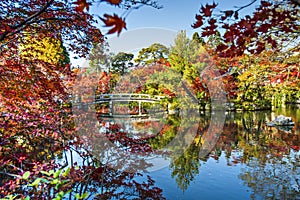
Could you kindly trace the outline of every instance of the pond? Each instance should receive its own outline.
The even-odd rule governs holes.
[[[118,126],[124,132],[131,133],[130,138],[142,138],[138,134],[149,132],[143,136],[153,149],[165,150],[168,145],[167,150],[175,151],[176,143],[169,146],[176,138],[183,126],[195,132],[188,144],[181,146],[184,150],[179,154],[151,155],[153,159],[144,159],[151,164],[141,170],[143,175],[149,175],[155,182],[155,186],[161,189],[163,196],[167,199],[286,199],[300,199],[300,122],[300,109],[294,106],[288,106],[284,108],[278,108],[272,111],[232,112],[228,112],[221,132],[211,132],[218,137],[206,136],[212,128],[210,124],[214,116],[208,113],[199,118],[198,126],[194,128],[180,117],[170,116],[163,121],[151,120],[139,121],[135,119],[130,122],[123,120],[103,123]],[[291,127],[270,127],[265,124],[279,115],[284,115],[292,118],[295,125]],[[203,151],[206,142],[210,143],[209,152],[205,155]],[[135,162],[140,159],[135,158]],[[131,159],[130,155],[127,159]],[[179,140],[183,139],[186,135]]]
[[[100,117],[95,119],[95,112],[88,112],[76,123],[78,138],[72,130],[69,137],[63,140],[56,134],[56,139],[35,135],[28,135],[30,143],[25,143],[26,137],[17,136],[17,141],[22,147],[3,151],[5,157],[14,156],[17,160],[16,165],[9,165],[11,171],[21,175],[15,176],[1,172],[0,181],[0,198],[4,197],[6,191],[11,191],[17,194],[32,196],[38,199],[53,199],[63,192],[65,199],[198,199],[300,199],[300,108],[293,105],[285,108],[277,108],[272,111],[228,112],[224,113],[216,111],[196,115],[192,112],[182,112],[172,115],[153,111],[149,116],[144,115],[128,118],[109,118]],[[280,115],[288,116],[294,122],[294,126],[276,127],[266,125]],[[6,141],[4,137],[0,137],[3,141],[1,148],[8,148],[10,144]],[[4,124],[7,117],[3,117]],[[14,184],[15,180],[19,182]]]

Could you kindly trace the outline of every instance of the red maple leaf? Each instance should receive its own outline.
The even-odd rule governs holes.
[[[257,30],[258,32],[267,33],[268,31],[272,26],[271,24],[265,23],[266,24],[262,24],[260,27],[259,26]]]
[[[72,4],[76,4],[75,10],[78,12],[83,12],[84,8],[85,9],[88,11],[89,9],[89,5],[90,7],[91,3],[89,3],[85,0],[78,0]]]
[[[233,42],[235,34],[234,36],[234,33],[231,31],[227,31],[224,35],[225,41],[228,42]]]
[[[122,1],[123,0],[103,0],[113,5],[119,5]]]
[[[214,1],[214,3],[210,5],[211,4],[206,4],[205,7],[201,6],[201,11],[204,15],[206,17],[210,17],[212,14],[212,9],[216,8],[217,5]]]
[[[126,24],[124,20],[123,19],[119,17],[115,14],[112,16],[113,15],[104,14],[105,20],[104,18],[100,18],[105,24],[108,27],[114,27],[110,29],[107,34],[112,34],[116,32],[119,34],[117,35],[119,35],[124,27],[126,30]]]
[[[227,49],[229,47],[227,45],[223,44],[219,44],[217,47],[217,51],[221,52]]]
[[[202,6],[201,9],[201,11],[205,17],[210,17],[212,15],[212,11],[209,5],[207,3],[205,7]]]
[[[222,20],[228,19],[227,18],[232,16],[234,13],[234,11],[232,10],[225,10],[227,11],[223,11],[225,15],[221,17],[221,21]]]
[[[268,7],[272,5],[272,3],[265,1],[261,1],[261,6],[264,7]]]
[[[212,20],[211,18],[208,22],[211,26],[215,26],[216,21],[217,22],[216,20],[212,18]],[[215,28],[216,28],[217,27],[215,27]]]
[[[195,17],[197,21],[191,26],[196,29],[197,28],[201,27],[203,24],[203,17],[200,15],[196,15]]]
[[[209,8],[212,9],[216,8],[218,4],[217,5],[214,1],[213,4],[209,5],[205,5]]]

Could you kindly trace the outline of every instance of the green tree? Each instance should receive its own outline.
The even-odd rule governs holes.
[[[113,55],[110,51],[108,42],[102,42],[104,43],[96,44],[95,44],[89,55],[89,71],[94,72],[98,72],[102,71],[109,72],[110,70]]]
[[[186,34],[186,31],[180,31],[175,39],[174,44],[170,49],[169,60],[171,67],[177,71],[181,74],[184,81],[188,82],[189,85],[197,85],[199,81],[198,80],[201,72],[207,64],[205,62],[201,62],[201,56],[206,52],[202,45],[201,38],[198,37],[197,34],[194,34],[193,39],[189,39]],[[183,82],[182,86],[191,97],[193,97],[200,102],[202,102],[204,108],[204,102],[206,97],[204,91],[196,91],[192,94],[189,90],[184,82]],[[195,88],[201,88],[200,86]]]
[[[268,84],[268,76],[270,73],[269,66],[267,65],[253,65],[250,67],[243,73],[237,77],[239,81],[238,86],[239,92],[237,100],[237,102],[241,103],[243,109],[250,110],[268,108],[270,108],[271,104],[271,94],[269,94],[267,88]]]
[[[203,46],[205,45],[205,43],[204,39],[199,36],[198,32],[195,32],[192,37],[192,40],[197,42]]]
[[[145,65],[154,64],[161,60],[162,60],[166,59],[169,51],[167,47],[163,45],[158,43],[155,43],[150,46],[146,48],[144,48],[140,51],[139,52],[138,58],[134,60],[139,64],[137,65]]]
[[[133,54],[129,53],[120,52],[112,58],[111,68],[111,72],[113,73],[117,73],[121,75],[125,74],[129,69],[131,67],[133,67],[133,63],[132,60],[134,56]]]
[[[189,39],[186,34],[186,31],[180,31],[174,41],[174,46],[171,46],[170,50],[169,59],[172,68],[173,68],[179,71],[182,75],[187,76],[192,76],[194,79],[197,73],[198,75],[200,71],[203,67],[198,61],[199,57],[203,52],[204,54],[204,48],[202,47],[202,43],[199,41],[202,39],[197,36],[197,34],[194,34],[193,39]]]

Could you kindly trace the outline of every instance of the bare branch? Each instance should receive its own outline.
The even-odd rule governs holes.
[[[240,12],[239,11],[250,6],[256,2],[258,1],[256,0],[254,0],[248,4],[237,9],[236,12]]]

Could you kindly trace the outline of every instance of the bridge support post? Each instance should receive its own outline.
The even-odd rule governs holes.
[[[139,115],[142,115],[142,102],[140,101],[138,101],[139,105],[139,109],[138,112],[139,110]]]
[[[110,101],[109,104],[109,115],[112,116],[114,115],[114,105],[113,101]]]

